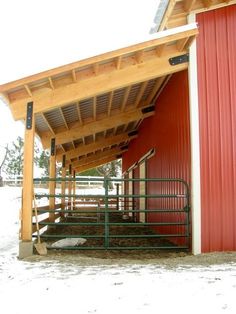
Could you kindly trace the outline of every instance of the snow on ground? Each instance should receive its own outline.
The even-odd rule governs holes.
[[[20,206],[20,188],[0,188],[2,218],[0,222],[0,290],[1,308],[8,314],[51,313],[64,314],[70,311],[81,314],[88,313],[99,313],[103,314],[112,313],[140,313],[144,314],[161,313],[236,313],[236,253],[230,253],[223,255],[217,254],[212,257],[220,259],[205,264],[200,262],[210,257],[189,257],[175,258],[176,262],[164,263],[165,259],[134,262],[114,261],[110,264],[106,262],[102,263],[96,263],[96,259],[91,259],[92,263],[86,266],[83,259],[74,254],[67,257],[55,253],[45,257],[36,256],[23,261],[18,260],[17,256],[18,246],[18,210]],[[227,262],[220,263],[222,255]]]

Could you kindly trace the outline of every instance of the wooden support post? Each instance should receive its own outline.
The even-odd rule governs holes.
[[[115,184],[116,188],[116,197],[117,195],[116,202],[116,209],[119,210],[119,190],[120,184],[118,183]]]
[[[70,163],[69,168],[69,179],[68,186],[68,190],[69,198],[68,196],[69,209],[72,210],[72,199],[70,195],[71,195],[72,191],[72,180],[71,182],[72,174],[72,168]]]
[[[49,178],[51,179],[55,179],[56,177],[56,165],[55,146],[55,139],[52,139],[51,142],[51,152],[50,157],[49,174]],[[49,181],[49,194],[55,194],[56,181]],[[55,197],[50,197],[49,200],[49,209],[51,210],[55,210]],[[54,222],[55,220],[55,213],[50,213],[49,216],[49,220],[50,222]]]
[[[76,182],[75,177],[76,179],[76,174],[74,170],[73,172],[73,179],[74,177],[73,186],[73,196],[74,194],[73,199],[73,209],[75,209],[75,205],[76,197],[75,199],[76,189]]]
[[[62,168],[62,179],[65,180],[66,176],[66,166],[65,168],[66,160],[65,155],[63,155]],[[63,181],[61,183],[61,194],[64,195],[65,195],[66,187],[66,183],[67,182]],[[65,208],[65,197],[63,196],[61,200],[61,207],[63,211]]]
[[[33,176],[34,154],[34,140],[35,128],[33,108],[33,102],[27,103],[26,121],[24,141],[24,157],[23,176],[23,180],[22,203],[22,213],[21,236],[21,241],[32,241],[32,210],[33,194],[32,196],[33,190]]]

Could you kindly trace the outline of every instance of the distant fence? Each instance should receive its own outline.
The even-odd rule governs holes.
[[[79,180],[80,178],[82,179],[81,181],[76,181],[76,187],[79,188],[83,189],[102,188],[103,186],[101,179],[105,179],[102,177],[80,176],[77,176],[75,177]],[[23,182],[23,178],[21,177],[17,177],[15,178],[7,179],[3,180],[3,186],[16,187],[22,187]],[[35,185],[36,188],[48,188],[48,182],[40,181],[38,181]],[[60,188],[61,187],[61,183],[57,183],[56,188]],[[87,178],[87,182],[86,180]],[[92,182],[91,180],[92,178]],[[97,182],[96,180],[97,178]]]

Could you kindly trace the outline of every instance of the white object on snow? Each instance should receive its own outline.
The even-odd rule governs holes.
[[[83,238],[66,238],[59,240],[55,242],[50,246],[52,247],[56,247],[61,248],[69,246],[72,246],[83,245],[87,240]]]

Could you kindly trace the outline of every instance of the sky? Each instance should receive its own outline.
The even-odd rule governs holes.
[[[15,80],[33,74],[105,52],[123,47],[139,42],[151,39],[150,30],[153,26],[159,0],[36,0],[1,0],[0,33],[0,84]],[[23,123],[13,121],[11,114],[7,107],[0,99],[0,151],[5,144],[14,140],[18,135],[23,136]]]

